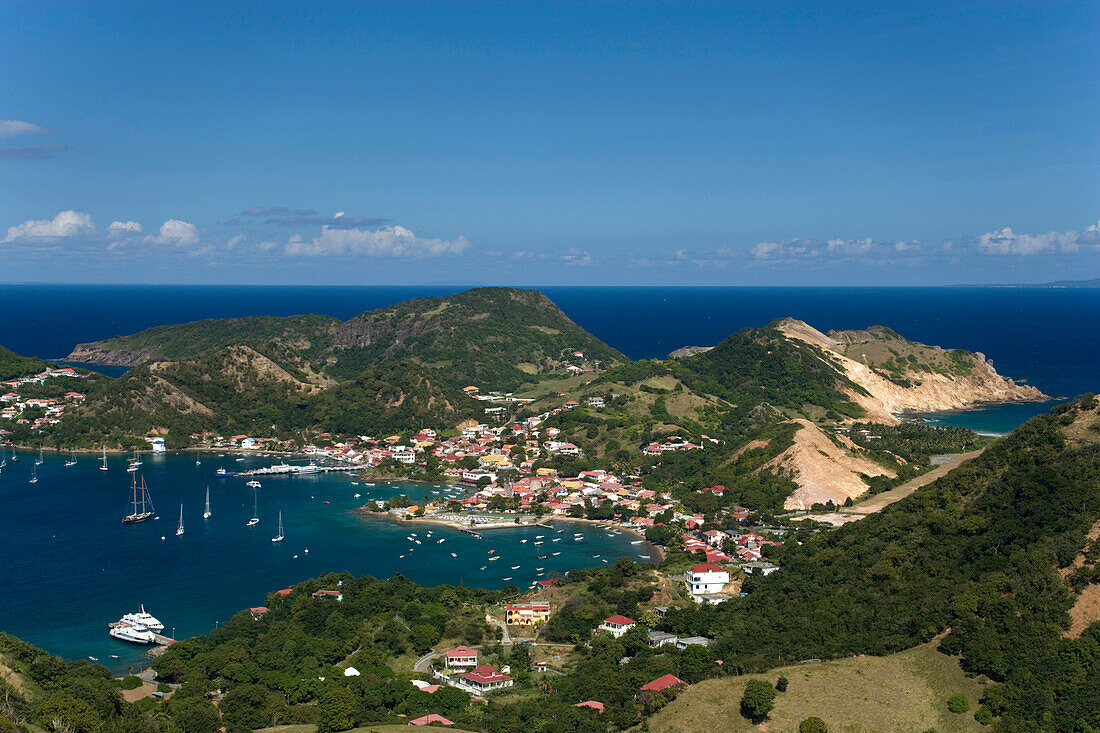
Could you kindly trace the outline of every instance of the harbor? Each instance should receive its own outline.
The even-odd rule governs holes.
[[[143,478],[155,513],[143,521],[124,524],[120,519],[134,512],[134,474],[126,471],[129,455],[108,453],[104,472],[102,452],[78,454],[76,465],[64,466],[70,455],[45,453],[36,484],[27,484],[37,452],[17,451],[18,462],[9,461],[0,476],[6,511],[0,514],[0,550],[8,560],[0,584],[4,598],[5,631],[72,660],[95,656],[118,674],[148,665],[150,655],[175,640],[209,632],[242,610],[264,604],[269,594],[338,567],[387,579],[399,573],[415,582],[501,588],[509,584],[526,587],[543,575],[593,565],[592,554],[614,558],[624,554],[645,563],[646,545],[630,545],[631,535],[610,536],[601,528],[573,522],[569,532],[585,529],[586,543],[562,542],[559,556],[533,545],[544,527],[509,525],[477,538],[480,528],[435,526],[359,511],[365,503],[404,494],[417,503],[447,490],[441,485],[361,480],[341,470],[286,472],[281,455],[203,456],[197,466],[195,453],[144,454],[136,480],[140,515]],[[108,637],[106,625],[141,602],[171,624],[151,644],[143,645]],[[245,486],[248,479],[217,481],[215,468],[233,464],[263,482],[258,491]],[[67,507],[45,530],[40,520],[43,496],[52,496]],[[56,577],[46,570],[63,561],[69,575],[65,594],[56,594]],[[406,536],[431,530],[434,540],[421,546],[406,542]],[[181,503],[187,532],[176,535]],[[486,561],[488,548],[503,558],[495,563]]]

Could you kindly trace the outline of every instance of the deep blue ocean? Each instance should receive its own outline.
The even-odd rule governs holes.
[[[241,608],[261,604],[267,592],[332,569],[387,577],[397,571],[423,583],[459,582],[490,587],[529,583],[541,572],[594,564],[623,555],[638,557],[649,552],[626,535],[613,537],[585,528],[587,544],[559,543],[562,554],[540,562],[532,539],[541,530],[503,530],[478,541],[456,531],[433,529],[433,542],[417,546],[405,540],[410,528],[351,512],[367,498],[407,493],[415,497],[435,488],[406,485],[355,486],[348,477],[268,478],[259,493],[260,526],[246,528],[253,496],[240,479],[214,479],[215,468],[249,465],[206,455],[197,467],[193,455],[146,458],[143,470],[162,518],[132,527],[120,524],[130,482],[120,458],[111,459],[111,471],[100,472],[90,457],[67,469],[61,457],[47,455],[37,484],[27,484],[33,456],[25,454],[0,471],[0,628],[69,658],[93,656],[121,671],[142,661],[140,649],[108,639],[105,624],[142,603],[180,637],[205,632]],[[1056,398],[1100,389],[1100,289],[983,288],[548,288],[542,290],[579,324],[632,358],[662,357],[682,345],[712,345],[738,329],[791,315],[823,330],[884,324],[915,341],[985,352],[1002,374],[1034,385]],[[462,288],[0,285],[0,344],[23,354],[58,359],[77,343],[130,333],[155,325],[206,318],[268,314],[324,313],[342,318],[420,295],[446,295]],[[943,422],[1001,434],[1050,407],[1050,403],[1006,406],[939,417]],[[270,542],[277,512],[283,510],[287,539],[277,546]],[[213,518],[201,520],[202,495],[208,483],[212,488]],[[186,534],[173,535],[181,502],[185,508]],[[507,559],[486,563],[490,546]],[[423,538],[427,527],[412,528]]]

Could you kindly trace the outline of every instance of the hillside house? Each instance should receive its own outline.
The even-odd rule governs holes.
[[[514,686],[514,679],[500,672],[490,665],[481,665],[466,673],[452,683],[456,686],[479,695]]]
[[[472,668],[478,666],[478,652],[465,646],[460,646],[446,652],[446,666],[453,669],[460,668]]]
[[[511,625],[537,625],[549,619],[550,615],[550,604],[537,602],[507,603],[506,610],[506,624]]]
[[[620,637],[636,626],[636,621],[622,615],[616,614],[604,620],[598,629],[609,633],[616,638]]]
[[[719,566],[712,563],[703,563],[694,566],[685,574],[685,578],[689,593],[693,596],[715,593],[720,593],[729,582],[729,573]]]

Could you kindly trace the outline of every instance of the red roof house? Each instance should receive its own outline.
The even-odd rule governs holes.
[[[669,688],[680,686],[685,687],[689,685],[685,682],[672,674],[666,674],[642,686],[641,690],[658,691],[662,691]]]
[[[411,720],[409,724],[415,726],[426,726],[433,723],[437,723],[444,726],[450,726],[454,725],[453,721],[434,713],[431,713],[424,716]]]
[[[590,708],[600,713],[604,712],[605,708],[604,704],[599,701],[585,701],[575,704],[574,707],[583,708]]]

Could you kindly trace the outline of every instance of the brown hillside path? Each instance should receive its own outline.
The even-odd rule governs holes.
[[[916,490],[935,481],[963,463],[980,455],[985,450],[983,449],[948,456],[944,462],[928,472],[916,477],[894,489],[878,494],[840,511],[843,514],[851,514],[866,515],[878,512],[887,506],[905,498]]]
[[[909,495],[918,489],[935,481],[963,463],[976,457],[984,451],[984,448],[970,452],[948,455],[944,462],[928,472],[916,477],[896,488],[865,499],[851,507],[843,508],[827,514],[809,515],[812,519],[838,526],[861,519],[866,516],[877,512]]]

